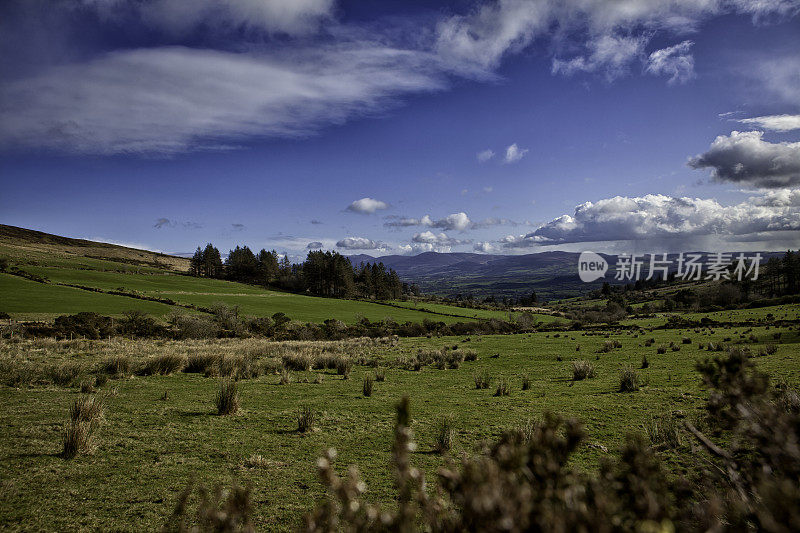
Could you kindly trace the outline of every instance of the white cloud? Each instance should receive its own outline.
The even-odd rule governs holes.
[[[495,152],[491,149],[487,149],[480,152],[478,152],[476,156],[478,161],[482,163],[485,162],[489,161],[491,159],[495,156]]]
[[[499,249],[494,245],[486,240],[482,242],[474,243],[473,250],[480,253],[494,253]]]
[[[313,250],[318,250],[324,248],[324,244],[320,241],[313,241],[315,242],[311,242],[306,245],[306,249]]]
[[[572,215],[562,215],[525,235],[509,236],[499,240],[498,244],[507,248],[522,248],[545,245],[607,241],[639,241],[652,245],[667,242],[687,244],[693,237],[705,236],[732,241],[741,241],[750,236],[759,236],[755,240],[777,235],[800,241],[800,191],[796,190],[771,191],[738,204],[725,206],[712,199],[648,195],[641,197],[615,197],[578,205]]]
[[[36,76],[0,84],[0,142],[7,145],[35,146],[71,152],[106,154],[128,153],[171,154],[197,148],[225,148],[247,137],[290,137],[307,135],[326,125],[342,122],[353,116],[373,112],[393,103],[401,94],[442,89],[446,83],[428,54],[384,47],[369,42],[356,44],[272,53],[236,53],[178,47],[166,47],[113,52],[87,62],[49,68]]]
[[[517,144],[515,143],[507,147],[504,159],[505,163],[513,163],[518,161],[522,159],[528,151],[528,149],[523,149],[519,148]]]
[[[373,198],[365,197],[351,203],[347,208],[348,211],[364,214],[372,214],[379,210],[384,210],[389,207],[387,203]]]
[[[696,169],[710,168],[712,177],[715,181],[748,184],[758,187],[769,188],[791,187],[800,185],[800,142],[792,143],[788,142],[772,143],[763,140],[763,132],[757,131],[743,132],[733,131],[729,136],[719,135],[711,145],[708,151],[688,159],[689,166]]]
[[[471,227],[472,223],[467,214],[463,212],[451,214],[439,220],[435,220],[429,215],[425,215],[420,218],[411,218],[407,217],[401,218],[390,217],[390,221],[384,224],[388,227],[400,227],[423,226],[448,230],[463,231]]]
[[[781,115],[773,115],[739,119],[738,122],[755,126],[763,129],[780,132],[786,132],[800,129],[800,115],[795,115],[783,114]]]
[[[377,241],[362,237],[347,237],[337,242],[336,247],[348,250],[388,250],[389,246],[383,242]]]
[[[694,67],[694,59],[690,51],[694,43],[688,39],[678,44],[652,52],[649,57],[645,68],[646,72],[656,75],[666,75],[670,76],[668,83],[672,84],[677,83],[684,83],[691,79],[695,76]]]

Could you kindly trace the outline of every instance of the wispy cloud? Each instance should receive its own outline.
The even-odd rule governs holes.
[[[800,115],[780,114],[782,115],[773,115],[754,117],[750,118],[738,119],[740,123],[751,125],[764,129],[779,132],[786,132],[800,129]]]
[[[688,39],[678,44],[652,52],[649,56],[645,70],[649,73],[655,75],[665,75],[670,76],[668,82],[669,84],[681,83],[685,83],[695,76],[694,67],[694,59],[690,51],[694,43]]]
[[[487,149],[477,153],[476,156],[477,160],[482,163],[487,162],[495,156],[495,152],[491,149]]]

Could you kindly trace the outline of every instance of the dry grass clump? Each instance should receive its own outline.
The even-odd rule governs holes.
[[[529,390],[531,386],[531,380],[530,378],[527,374],[522,376],[521,385],[521,390]]]
[[[620,371],[619,388],[619,392],[629,392],[638,391],[640,387],[639,382],[639,374],[629,365],[625,365]]]
[[[657,347],[657,354],[666,354],[667,348],[664,344],[661,345]]]
[[[70,459],[82,454],[90,453],[96,446],[94,435],[96,429],[104,419],[104,410],[103,399],[98,396],[92,396],[86,395],[76,400],[70,408],[69,419],[62,437],[62,457]]]
[[[642,356],[642,359],[640,368],[645,369],[649,367],[649,362],[647,358],[646,354]]]
[[[292,379],[292,374],[290,370],[283,368],[280,373],[279,384],[282,385],[287,385],[291,383],[293,378]]]
[[[363,379],[362,390],[364,396],[368,397],[372,396],[374,379],[371,374],[367,374]]]
[[[508,396],[510,393],[510,386],[509,382],[506,378],[502,378],[498,380],[496,392],[494,394],[495,397]]]
[[[304,433],[312,429],[314,425],[316,418],[315,412],[308,406],[301,406],[297,419],[298,427],[298,432]]]
[[[336,369],[337,375],[341,375],[344,379],[348,379],[352,371],[353,363],[351,359],[346,357],[339,357],[336,362]]]
[[[674,417],[670,415],[665,415],[660,417],[654,417],[644,425],[645,432],[652,446],[657,449],[675,449],[681,446],[683,443],[684,432],[680,425]]]
[[[188,356],[187,364],[183,370],[186,373],[200,373],[207,376],[218,375],[219,371],[219,362],[222,356],[217,353],[193,353]]]
[[[473,376],[476,389],[488,389],[491,383],[491,377],[488,371],[484,370],[483,372],[478,373]]]
[[[178,372],[184,369],[188,362],[187,356],[179,354],[168,353],[148,358],[143,364],[138,373],[142,375],[167,375]]]
[[[384,382],[386,378],[386,372],[385,368],[377,368],[375,371],[375,381],[380,382]]]
[[[281,358],[283,366],[289,370],[300,371],[310,371],[314,365],[314,361],[308,353],[299,352],[301,353],[284,354]]]
[[[215,399],[215,403],[218,415],[231,415],[236,413],[239,408],[239,403],[238,386],[235,380],[229,378],[225,378],[220,380],[217,393]]]
[[[53,383],[60,386],[70,386],[80,375],[82,371],[82,366],[77,363],[64,363],[62,364],[51,367],[50,372],[50,377]]]
[[[572,366],[573,381],[578,381],[593,378],[596,376],[596,371],[594,365],[588,361],[584,360],[579,360],[577,361],[573,361]]]
[[[129,356],[122,354],[124,355],[119,355],[106,359],[101,365],[101,371],[116,378],[128,375],[131,371],[132,366]]]
[[[610,352],[614,349],[621,348],[623,344],[618,340],[607,340],[609,341],[604,341],[603,345],[599,348],[598,352],[602,353],[606,353]]]

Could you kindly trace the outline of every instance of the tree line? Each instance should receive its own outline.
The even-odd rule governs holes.
[[[400,298],[405,294],[419,293],[415,286],[403,282],[393,269],[387,269],[382,262],[364,263],[354,267],[348,258],[336,252],[326,251],[310,251],[303,263],[294,264],[285,255],[281,257],[275,250],[269,251],[263,249],[256,254],[247,246],[236,246],[223,261],[219,250],[210,243],[204,248],[198,247],[190,262],[190,274],[194,276],[228,280],[278,288],[290,291],[328,297],[345,298],[357,297],[384,300]]]

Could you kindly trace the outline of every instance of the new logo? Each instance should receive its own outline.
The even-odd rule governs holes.
[[[591,282],[604,277],[608,269],[608,264],[605,259],[598,254],[590,251],[585,251],[580,254],[578,264],[578,271],[580,279],[584,282]]]

